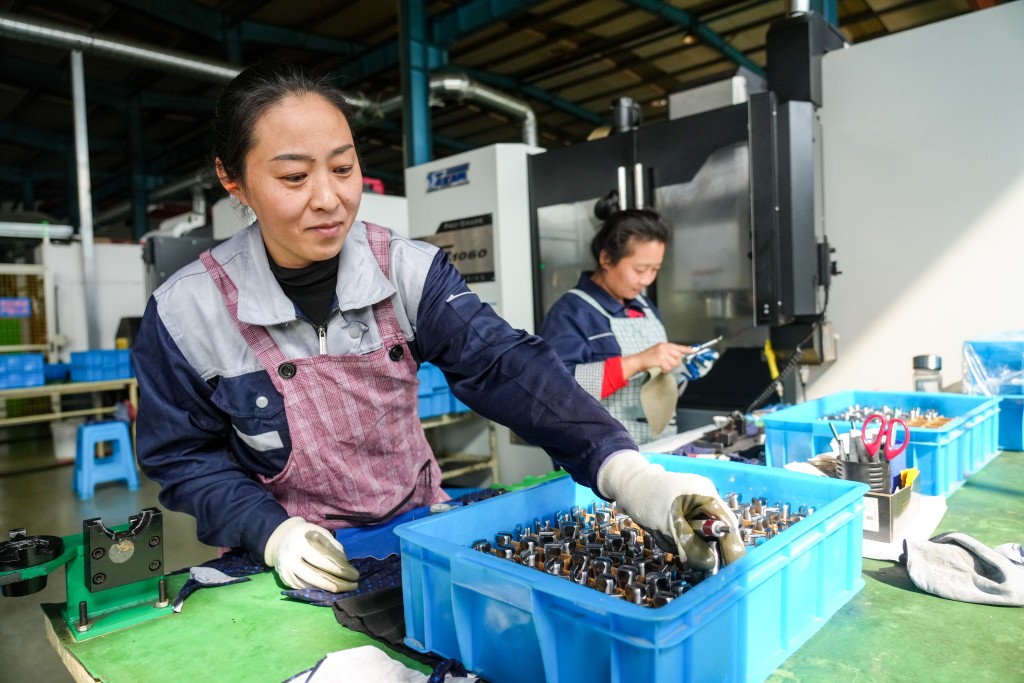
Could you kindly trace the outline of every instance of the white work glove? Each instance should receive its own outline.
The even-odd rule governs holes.
[[[737,518],[720,497],[715,485],[705,476],[688,473],[668,472],[660,465],[651,463],[639,452],[625,451],[613,455],[601,468],[598,479],[598,490],[607,498],[614,501],[641,527],[653,534],[659,546],[668,551],[677,553],[684,564],[700,571],[709,571],[714,565],[714,557],[708,545],[694,531],[686,520],[705,519],[718,519],[729,525],[729,532],[718,540],[723,565],[734,562],[745,554],[745,547],[739,535]]]
[[[271,535],[266,545],[264,554],[265,564],[275,568],[282,582],[293,589],[318,588],[337,593],[355,590],[359,576],[357,570],[349,564],[343,547],[330,532],[299,517],[291,517],[279,525]]]
[[[708,348],[684,357],[680,369],[680,374],[687,380],[694,380],[699,379],[708,374],[720,356],[716,350]]]

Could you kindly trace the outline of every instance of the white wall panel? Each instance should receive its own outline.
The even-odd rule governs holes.
[[[811,371],[809,399],[846,389],[911,390],[912,356],[933,353],[943,357],[945,386],[961,381],[960,350],[964,340],[997,330],[1024,329],[1024,1],[968,14],[828,54],[823,58],[823,104],[822,108],[825,228],[844,274],[833,280],[828,314],[840,336],[838,361],[830,367]]]

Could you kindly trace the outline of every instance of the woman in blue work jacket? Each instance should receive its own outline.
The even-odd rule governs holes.
[[[455,395],[479,414],[505,424],[529,442],[544,448],[575,480],[619,504],[638,524],[672,537],[670,508],[679,494],[694,494],[719,504],[718,492],[706,477],[665,471],[640,455],[628,433],[564,371],[545,341],[512,328],[472,292],[442,251],[432,245],[407,239],[358,217],[363,181],[345,97],[325,78],[315,78],[284,62],[267,62],[246,69],[228,84],[218,100],[212,126],[215,170],[223,188],[254,213],[256,221],[175,274],[151,295],[133,350],[140,391],[137,427],[137,455],[144,473],[161,485],[160,501],[168,508],[195,515],[199,540],[214,546],[243,548],[275,569],[284,585],[342,592],[355,588],[358,576],[330,529],[378,524],[410,509],[445,500],[439,468],[419,423],[416,374],[419,362],[430,362],[443,370]]]
[[[642,444],[675,432],[675,409],[679,382],[704,376],[718,355],[710,349],[689,360],[693,347],[669,342],[658,310],[642,293],[654,282],[663,261],[670,232],[666,223],[654,210],[613,210],[592,240],[591,251],[597,265],[596,270],[582,273],[576,286],[558,299],[547,314],[539,333],[551,346],[582,387],[605,406],[609,413],[622,423],[638,443]]]

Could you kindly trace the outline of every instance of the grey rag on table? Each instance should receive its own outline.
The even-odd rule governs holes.
[[[992,549],[964,533],[950,532],[938,535],[927,541],[906,540],[900,561],[904,564],[913,583],[923,591],[949,599],[972,603],[1005,606],[1024,606],[1024,551],[1019,543],[1006,543]]]

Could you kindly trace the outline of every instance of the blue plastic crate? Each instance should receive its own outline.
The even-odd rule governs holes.
[[[424,419],[429,418],[448,413],[450,408],[450,394],[444,389],[443,391],[427,395],[420,395],[418,398],[418,404],[419,418]]]
[[[965,393],[989,396],[997,396],[1001,399],[998,442],[1000,447],[1007,450],[1024,450],[1024,330],[1014,330],[995,333],[979,339],[966,340],[963,345],[963,389]]]
[[[459,413],[470,412],[471,410],[468,406],[459,400],[453,393],[449,393],[450,403],[449,412],[454,413]]]
[[[68,379],[70,372],[70,363],[51,363],[45,365],[44,372],[45,380],[48,382],[58,382]]]
[[[418,394],[421,396],[429,396],[434,394],[448,391],[448,384],[441,370],[435,366],[429,363],[423,363],[420,367],[417,373],[419,384]]]
[[[400,539],[407,646],[461,660],[471,671],[493,682],[538,680],[553,683],[632,683],[636,681],[762,681],[862,588],[861,564],[864,484],[747,465],[652,454],[649,458],[671,470],[693,472],[710,477],[722,492],[738,492],[745,501],[759,495],[817,507],[816,512],[665,606],[655,609],[638,606],[469,548],[474,539],[487,538],[519,522],[598,500],[593,492],[565,477],[396,527]]]
[[[817,454],[830,451],[833,435],[829,425],[822,417],[842,411],[856,404],[880,407],[884,405],[902,409],[933,409],[952,420],[940,429],[912,428],[910,442],[906,451],[907,466],[919,469],[920,492],[926,495],[947,495],[960,486],[967,476],[981,468],[998,454],[999,398],[939,393],[846,391],[763,415],[766,440],[766,465],[780,467],[790,462],[802,462]],[[851,428],[848,421],[830,421],[840,433],[848,433]]]
[[[45,381],[44,364],[43,354],[6,354],[0,355],[0,389],[22,388],[43,385]]]
[[[1000,411],[998,444],[1001,449],[1016,451],[1024,451],[1024,396],[1018,395],[1000,395]]]
[[[72,381],[99,381],[128,378],[134,376],[130,350],[119,350],[94,350],[71,353],[71,370],[70,375]]]

